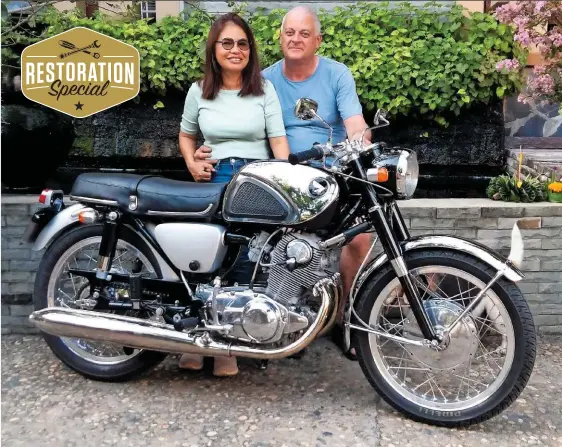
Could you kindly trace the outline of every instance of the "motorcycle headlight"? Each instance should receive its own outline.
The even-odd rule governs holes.
[[[419,175],[419,167],[417,159],[417,155],[414,151],[394,148],[387,151],[374,159],[372,165],[375,169],[367,171],[367,176],[369,180],[376,181],[374,174],[378,168],[386,168],[389,174],[388,179],[384,186],[392,190],[398,199],[408,199],[413,196],[417,187]]]
[[[419,167],[417,159],[417,154],[413,151],[407,151],[403,150],[398,160],[396,184],[397,190],[397,195],[401,198],[409,199],[413,196],[417,187],[419,175]]]

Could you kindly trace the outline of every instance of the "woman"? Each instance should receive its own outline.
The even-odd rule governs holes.
[[[180,133],[180,149],[189,170],[196,181],[228,182],[237,170],[250,161],[270,158],[268,145],[276,158],[288,159],[289,148],[285,132],[280,104],[272,84],[262,77],[254,35],[246,22],[236,14],[228,13],[219,17],[212,25],[206,45],[206,60],[203,79],[190,87],[186,98]],[[218,161],[215,169],[209,161],[195,161],[193,155],[196,149],[196,140],[199,129],[205,138],[204,145],[212,148],[212,158]]]
[[[289,151],[280,104],[272,83],[262,77],[254,35],[245,21],[233,12],[219,17],[211,26],[206,46],[206,60],[203,79],[190,87],[186,98],[179,138],[179,147],[189,170],[196,181],[229,182],[239,169],[249,162],[262,159],[270,159],[269,147],[277,159],[288,159]],[[214,376],[234,376],[238,371],[236,357],[216,357],[214,364]],[[217,167],[213,167],[214,161],[194,161],[197,135],[200,130],[203,134],[205,146],[210,148]],[[203,356],[182,355],[179,367],[198,370],[203,367]]]

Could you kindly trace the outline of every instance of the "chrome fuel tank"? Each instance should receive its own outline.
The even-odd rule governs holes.
[[[283,160],[256,161],[243,167],[232,180],[226,191],[223,206],[223,218],[229,222],[240,222],[272,224],[290,226],[295,226],[314,222],[317,227],[329,223],[335,211],[339,195],[339,187],[335,179],[328,173],[312,167],[303,165],[292,165]]]

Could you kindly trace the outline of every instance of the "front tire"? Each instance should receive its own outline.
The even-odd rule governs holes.
[[[74,228],[53,242],[44,255],[37,271],[34,290],[34,305],[36,310],[56,306],[73,307],[72,301],[88,295],[88,281],[83,278],[77,278],[63,272],[68,265],[77,268],[95,269],[95,259],[103,231],[103,225],[89,225]],[[165,353],[143,350],[137,350],[85,340],[43,334],[45,341],[56,356],[70,368],[90,379],[105,381],[124,381],[132,378],[159,364],[166,357]],[[114,265],[123,273],[128,272],[124,260],[123,249],[129,249],[132,254],[131,262],[136,266],[140,265],[155,276],[162,277],[157,261],[141,238],[125,227],[120,228]]]
[[[529,380],[534,364],[536,352],[536,334],[530,310],[518,287],[502,277],[487,293],[469,315],[452,331],[449,347],[440,352],[390,340],[384,337],[362,331],[354,331],[352,335],[361,368],[372,386],[388,404],[414,420],[440,426],[457,427],[479,423],[498,415],[516,400]],[[444,327],[453,320],[491,279],[496,272],[478,259],[462,253],[443,250],[424,250],[406,254],[405,260],[424,299],[424,303],[434,323],[442,321]],[[355,309],[359,317],[373,328],[407,338],[423,338],[406,300],[391,296],[399,283],[391,266],[387,264],[362,287]],[[486,342],[496,347],[491,350],[486,349]],[[450,294],[448,290],[455,292],[457,285],[460,293]]]

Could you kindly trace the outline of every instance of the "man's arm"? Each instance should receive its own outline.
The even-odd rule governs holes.
[[[362,114],[362,108],[356,90],[356,85],[350,70],[347,67],[337,81],[337,88],[336,98],[338,109],[343,120],[347,135],[349,139],[355,138],[359,138],[362,132],[368,127]],[[371,133],[369,129],[365,132],[363,144],[370,144]]]
[[[359,138],[361,134],[368,126],[363,116],[364,115],[356,115],[348,118],[344,120],[344,123],[348,137],[349,138]],[[367,130],[364,135],[363,140],[363,144],[367,145],[371,144],[371,131]]]

